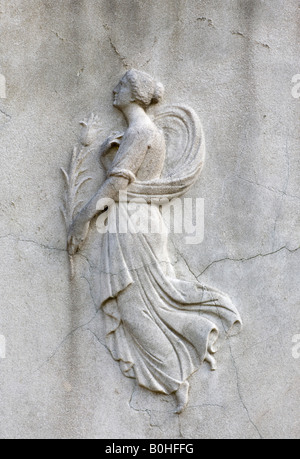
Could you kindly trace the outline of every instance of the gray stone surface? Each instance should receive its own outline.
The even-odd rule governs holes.
[[[50,0],[11,0],[1,2],[0,72],[6,78],[6,99],[0,99],[1,165],[1,209],[0,232],[1,280],[0,334],[6,337],[6,359],[0,359],[0,438],[299,438],[299,363],[293,337],[300,334],[299,301],[300,226],[299,213],[299,100],[292,97],[292,77],[299,72],[299,5],[297,0],[206,1],[160,0],[90,0],[57,2]],[[102,312],[97,312],[97,291],[90,277],[90,266],[82,253],[76,282],[71,285],[64,223],[59,211],[64,189],[60,166],[68,167],[72,146],[78,141],[78,123],[92,111],[99,114],[105,134],[125,126],[123,118],[112,106],[111,90],[125,71],[133,66],[158,77],[166,87],[165,103],[187,103],[196,110],[205,128],[207,148],[206,165],[200,179],[188,196],[205,198],[205,241],[197,248],[182,244],[182,236],[173,236],[173,253],[176,266],[188,277],[197,278],[228,293],[238,307],[244,322],[243,333],[223,343],[219,353],[222,366],[212,375],[205,364],[192,378],[189,407],[179,416],[174,414],[174,400],[139,388],[122,374],[106,348]],[[95,170],[95,183],[100,172]]]

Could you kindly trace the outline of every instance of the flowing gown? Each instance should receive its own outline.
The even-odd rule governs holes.
[[[100,288],[102,305],[106,324],[107,344],[114,359],[119,362],[121,369],[125,376],[136,379],[139,385],[153,391],[171,395],[197,370],[206,359],[212,363],[213,346],[221,332],[228,333],[234,325],[241,326],[241,319],[238,312],[227,295],[196,282],[188,282],[177,279],[168,252],[168,232],[163,221],[159,207],[146,204],[129,204],[125,201],[117,203],[108,218],[108,232],[103,235],[101,254]],[[128,130],[126,135],[108,173],[108,177],[112,176],[127,177],[130,183],[156,177],[161,174],[165,158],[165,145],[162,133],[156,129],[147,128],[138,132]],[[141,221],[148,221],[151,229],[157,228],[157,232],[140,231]],[[119,231],[125,221],[128,225],[128,231]]]

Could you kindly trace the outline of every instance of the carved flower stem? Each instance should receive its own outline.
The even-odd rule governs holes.
[[[98,117],[92,114],[89,119],[80,123],[83,128],[79,144],[74,147],[68,174],[65,169],[61,168],[66,184],[66,190],[64,200],[64,204],[61,209],[65,222],[67,233],[68,235],[70,229],[84,202],[85,201],[79,199],[79,193],[82,187],[93,178],[87,175],[86,174],[88,170],[85,166],[85,162],[94,149],[100,132],[100,122]],[[71,280],[74,279],[75,271],[74,256],[69,254],[70,266],[70,272]]]

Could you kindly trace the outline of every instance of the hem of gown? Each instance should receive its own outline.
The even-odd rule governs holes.
[[[206,360],[208,353],[212,356],[216,351],[211,350],[217,342],[219,338],[219,331],[217,327],[212,324],[211,330],[207,332],[206,344],[205,348],[206,352],[199,361],[197,365],[194,364],[188,373],[178,381],[170,377],[169,383],[164,386],[156,379],[156,386],[142,382],[136,373],[134,358],[128,359],[125,355],[121,356],[124,349],[120,350],[120,346],[116,345],[118,329],[119,330],[123,329],[122,325],[122,321],[117,308],[116,299],[112,298],[103,302],[100,307],[101,307],[105,315],[107,328],[106,339],[107,346],[113,358],[119,365],[123,375],[130,379],[134,379],[138,382],[139,386],[156,393],[166,395],[171,395],[176,393],[182,385],[186,382],[199,370]],[[155,376],[153,376],[149,380],[155,380]],[[125,291],[130,285],[124,289]]]

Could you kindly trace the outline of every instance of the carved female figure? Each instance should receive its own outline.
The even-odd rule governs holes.
[[[168,254],[168,231],[142,233],[133,229],[124,234],[119,231],[104,233],[99,261],[101,268],[99,279],[101,290],[101,303],[105,316],[107,331],[107,343],[114,359],[118,361],[125,376],[136,379],[140,385],[150,390],[165,394],[175,394],[177,401],[176,413],[182,413],[188,402],[189,385],[188,378],[207,360],[213,371],[216,367],[213,346],[218,337],[219,330],[228,332],[234,324],[241,324],[240,316],[229,297],[220,292],[196,282],[189,282],[178,280]],[[120,191],[125,190],[132,196],[142,196],[149,201],[154,196],[179,196],[193,183],[201,168],[194,165],[177,181],[169,175],[162,179],[166,158],[166,140],[163,132],[146,112],[147,107],[160,101],[163,95],[163,86],[146,73],[130,69],[114,90],[114,106],[124,114],[129,127],[124,134],[109,137],[100,148],[103,161],[112,147],[118,146],[118,150],[107,171],[107,177],[103,185],[77,216],[69,231],[68,244],[70,254],[75,254],[87,236],[90,222],[98,214],[97,203],[102,198],[109,198],[118,202]],[[151,219],[154,227],[165,228],[159,207],[151,206]],[[147,204],[143,209],[149,219]]]

